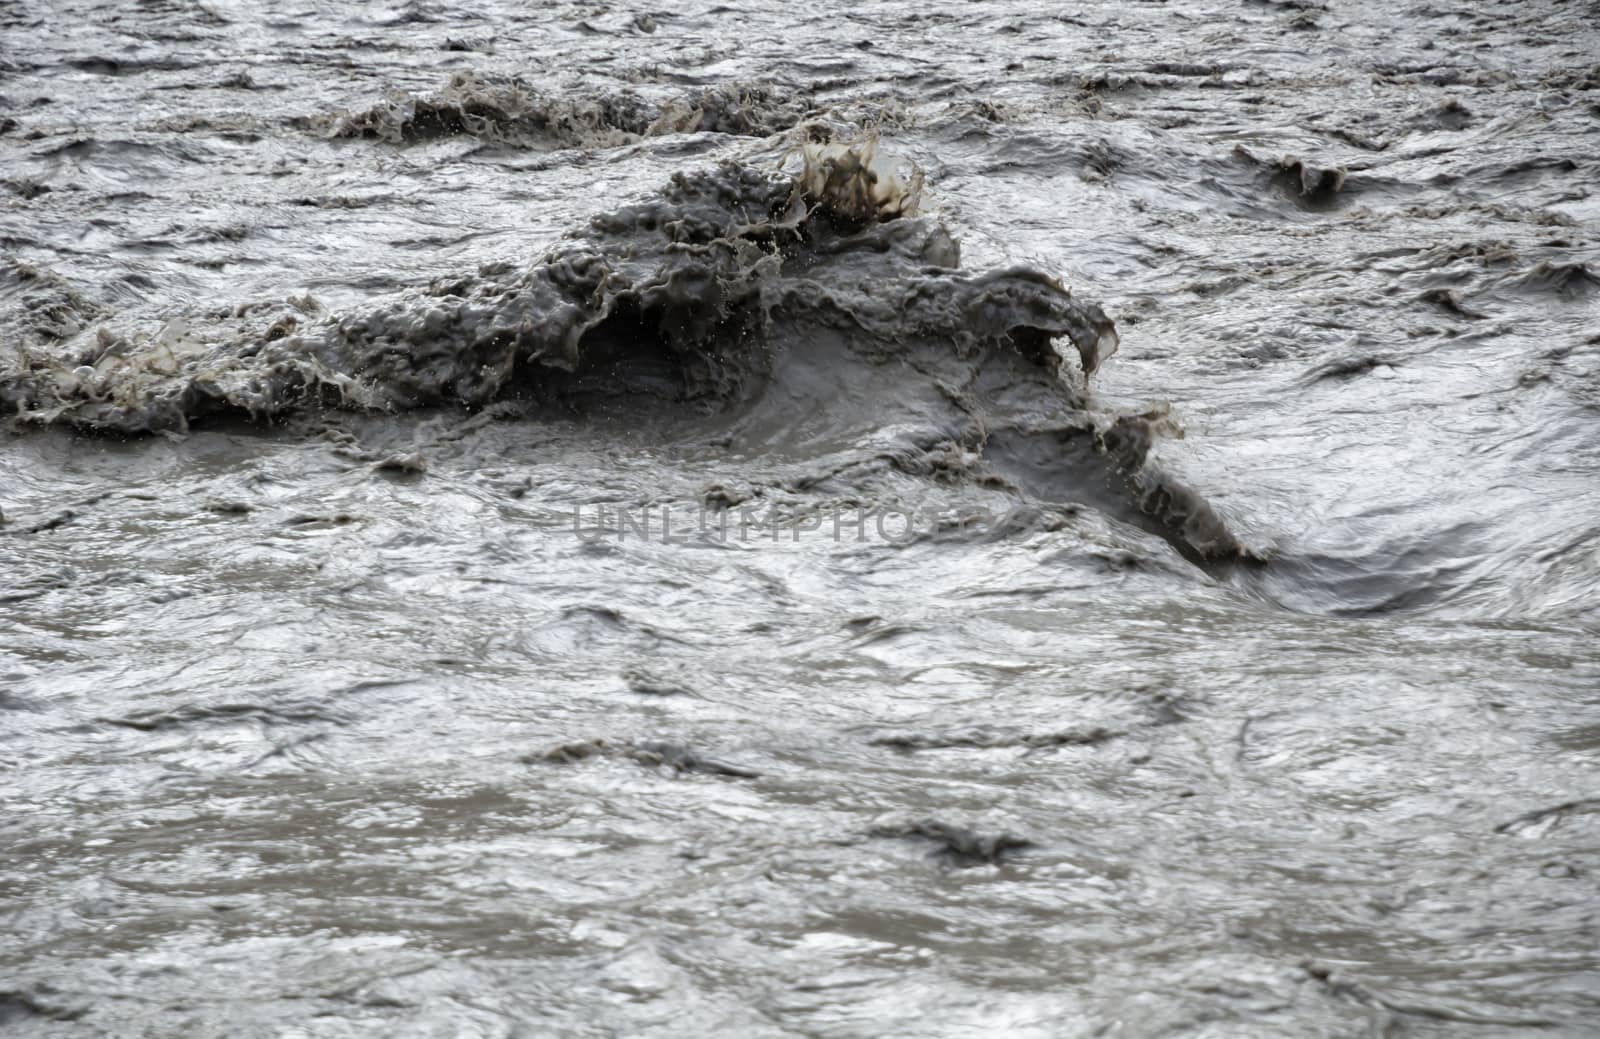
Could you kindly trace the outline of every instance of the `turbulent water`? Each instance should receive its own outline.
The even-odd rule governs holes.
[[[1593,3],[1227,3],[724,5],[144,2],[0,5],[0,999],[0,1031],[41,1036],[1592,1036],[1600,1011],[1600,14]]]

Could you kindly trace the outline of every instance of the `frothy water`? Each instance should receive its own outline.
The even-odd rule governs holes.
[[[11,422],[0,443],[0,907],[0,1024],[19,1035],[492,1035],[1587,1036],[1599,1014],[1596,929],[1600,456],[1595,446],[1600,304],[1600,36],[1582,5],[1172,5],[858,4],[842,10],[306,4],[7,8],[0,86],[0,400]]]

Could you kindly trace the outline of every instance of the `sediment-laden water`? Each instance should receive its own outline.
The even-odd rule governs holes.
[[[0,951],[0,1027],[16,1035],[283,1036],[1590,1036],[1600,1011],[1600,149],[1600,33],[1593,4],[942,4],[771,5],[273,4],[212,1],[0,6]]]

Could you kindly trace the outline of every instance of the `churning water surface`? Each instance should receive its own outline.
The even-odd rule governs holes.
[[[906,3],[673,5],[72,0],[0,4],[0,798],[0,1030],[35,1036],[1592,1036],[1600,1002],[1600,9],[1587,2]]]

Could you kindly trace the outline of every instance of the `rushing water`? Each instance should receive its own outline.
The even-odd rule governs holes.
[[[1600,1001],[1600,15],[1592,3],[1071,3],[684,4],[140,2],[0,5],[0,397],[12,421],[0,447],[0,1028],[16,1035],[1591,1036]],[[880,178],[849,174],[876,142]]]

